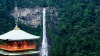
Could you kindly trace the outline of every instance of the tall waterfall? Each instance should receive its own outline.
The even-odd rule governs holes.
[[[48,44],[46,36],[46,8],[43,8],[43,36],[42,43],[40,56],[48,56]]]

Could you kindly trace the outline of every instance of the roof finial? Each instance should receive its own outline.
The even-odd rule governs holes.
[[[15,25],[16,23],[14,30],[19,30],[20,28],[18,26],[18,13],[17,2],[15,2]]]
[[[15,4],[15,15],[16,13],[15,18],[15,24],[18,25],[18,12],[17,5],[17,1]]]

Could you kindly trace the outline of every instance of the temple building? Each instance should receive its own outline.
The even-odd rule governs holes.
[[[20,55],[24,56],[25,55],[29,55],[37,53],[39,53],[39,51],[36,51],[37,42],[40,37],[41,36],[36,36],[28,33],[22,30],[16,25],[14,29],[2,35],[0,35],[0,54],[5,55]]]

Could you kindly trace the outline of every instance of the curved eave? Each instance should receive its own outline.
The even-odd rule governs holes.
[[[0,39],[0,40],[7,41],[19,41],[30,40],[38,40],[39,38],[35,39]]]
[[[15,52],[9,52],[1,50],[0,49],[0,54],[5,55],[19,55],[32,54],[39,54],[41,52],[39,51],[29,51],[19,52],[13,53]]]

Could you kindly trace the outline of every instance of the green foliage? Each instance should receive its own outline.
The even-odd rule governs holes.
[[[53,55],[56,56],[99,56],[100,51],[99,48],[100,48],[98,43],[100,43],[99,40],[100,42],[100,20],[99,15],[100,15],[99,11],[100,7],[98,4],[98,1],[92,0],[87,0],[89,1],[85,0],[62,0],[64,1],[60,1],[57,3],[55,2],[56,5],[55,6],[59,7],[60,11],[59,10],[60,19],[59,24],[58,24],[56,29],[58,30],[54,30],[56,31],[56,34],[52,36],[51,35],[51,40],[54,40],[52,41],[51,56]],[[52,32],[54,31],[50,31],[53,34]]]

